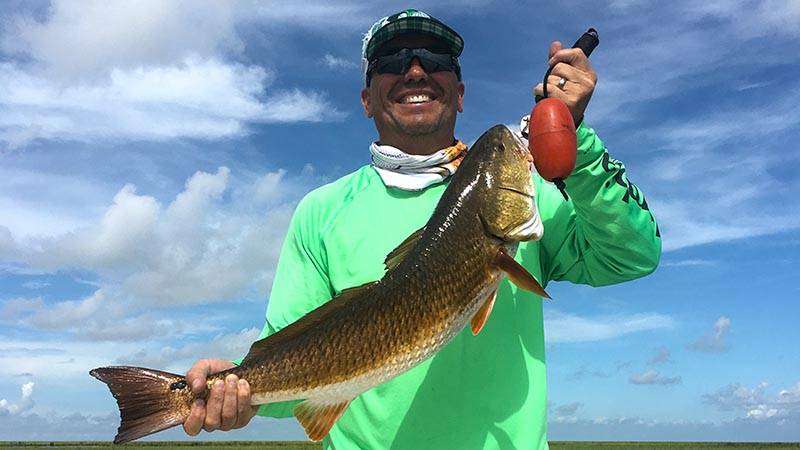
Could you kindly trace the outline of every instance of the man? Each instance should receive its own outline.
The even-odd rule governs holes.
[[[464,44],[460,36],[444,24],[422,12],[408,10],[380,20],[367,32],[362,53],[365,63],[365,87],[360,96],[366,115],[374,120],[380,139],[370,147],[373,163],[310,193],[298,205],[283,247],[269,301],[262,338],[276,332],[349,287],[382,278],[384,256],[427,221],[465,150],[454,136],[456,114],[462,111],[464,91],[458,59]],[[355,398],[323,442],[326,449],[406,449],[547,448],[543,320],[541,298],[502,282],[492,316],[478,337],[465,330],[429,361]],[[564,280],[596,286],[626,281],[653,272],[659,261],[661,246],[657,226],[639,190],[628,181],[621,163],[610,159],[601,141],[582,119],[597,77],[580,49],[564,49],[555,41],[550,48],[550,65],[556,65],[548,82],[549,94],[566,102],[579,128],[576,171],[565,181],[571,201],[565,201],[558,190],[535,174],[536,200],[545,232],[541,240],[521,243],[516,257],[541,283]],[[293,402],[250,407],[247,381],[232,377],[212,387],[207,406],[199,399],[183,427],[192,436],[200,431],[227,430],[244,426],[256,413],[276,417],[291,417]],[[204,390],[206,375],[232,366],[229,361],[201,360],[188,372],[187,379],[198,394]],[[535,94],[542,94],[542,84],[535,87]]]

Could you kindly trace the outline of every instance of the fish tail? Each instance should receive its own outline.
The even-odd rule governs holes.
[[[114,440],[115,444],[125,443],[183,423],[189,415],[194,397],[183,376],[145,368],[121,366],[96,368],[90,371],[90,375],[106,383],[117,402],[120,412],[121,422]]]

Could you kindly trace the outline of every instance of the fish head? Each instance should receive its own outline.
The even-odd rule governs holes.
[[[485,182],[485,193],[481,207],[480,216],[486,232],[490,235],[507,242],[525,241],[542,237],[543,228],[534,201],[535,191],[532,178],[532,157],[527,147],[521,139],[504,125],[498,125],[491,128],[477,140],[470,152],[480,153]]]

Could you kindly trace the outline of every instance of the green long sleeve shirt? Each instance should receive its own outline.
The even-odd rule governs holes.
[[[546,449],[546,378],[542,302],[539,296],[518,289],[506,280],[501,283],[492,315],[479,336],[473,336],[467,327],[433,357],[409,371],[356,397],[322,443],[326,449]],[[304,196],[296,209],[282,249],[269,300],[262,338],[278,331],[347,288],[382,278],[385,256],[404,239],[427,222],[448,182],[439,183],[417,193],[386,187],[371,166],[365,166]],[[655,220],[638,188],[628,181],[623,164],[610,158],[603,144],[592,129],[582,124],[578,129],[578,154],[576,168],[566,182],[569,201],[552,185],[534,174],[537,204],[545,229],[542,240],[522,243],[515,258],[543,283],[565,280],[595,286],[617,283],[646,275],[657,267],[662,245]],[[290,417],[296,401],[263,405],[258,414],[276,417]]]

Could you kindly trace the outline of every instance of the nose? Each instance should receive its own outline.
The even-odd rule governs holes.
[[[404,82],[418,82],[427,79],[427,74],[422,66],[420,61],[418,57],[414,57],[411,61],[408,69],[404,75]]]

